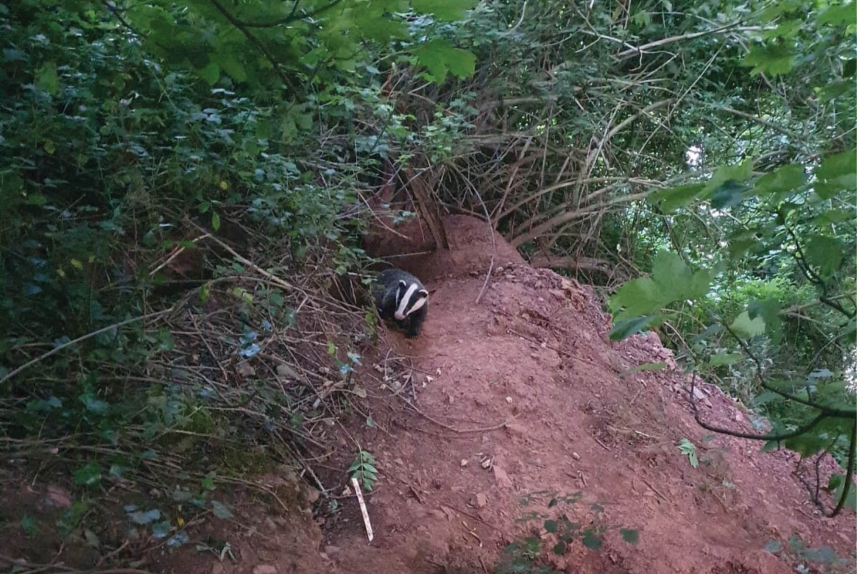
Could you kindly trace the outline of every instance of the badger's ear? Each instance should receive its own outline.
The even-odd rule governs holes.
[[[418,292],[418,296],[422,298],[428,298],[429,293],[427,290],[423,289]]]
[[[407,282],[403,280],[400,280],[399,283],[399,288],[404,289],[408,288],[407,287]]]

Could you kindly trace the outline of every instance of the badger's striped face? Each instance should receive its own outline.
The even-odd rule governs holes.
[[[427,303],[428,293],[425,289],[421,289],[416,283],[409,284],[403,280],[399,282],[396,297],[396,310],[394,316],[399,321],[404,320],[407,316],[421,308]]]

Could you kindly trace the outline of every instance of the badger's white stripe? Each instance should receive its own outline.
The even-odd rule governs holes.
[[[411,299],[413,295],[420,287],[415,283],[409,285],[407,290],[400,300],[399,304],[394,316],[398,320],[404,320],[406,316],[405,312]]]
[[[421,308],[426,304],[427,300],[427,296],[425,296],[418,299],[420,300],[416,302],[412,308],[408,310],[407,315],[409,315],[414,312]]]

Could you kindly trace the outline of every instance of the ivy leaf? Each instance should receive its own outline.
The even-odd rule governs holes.
[[[565,554],[567,550],[567,542],[560,540],[557,544],[553,546],[552,551],[554,554],[560,556]]]
[[[582,541],[584,546],[590,549],[595,550],[599,550],[602,545],[602,541],[600,537],[590,530],[585,533]]]
[[[166,537],[170,531],[170,523],[167,519],[153,524],[152,529],[152,536],[157,539],[161,539]]]
[[[829,276],[836,270],[844,255],[844,247],[839,239],[832,237],[820,235],[813,235],[807,240],[804,251],[809,264],[819,273],[823,276]]]
[[[51,95],[56,95],[59,89],[59,78],[57,72],[57,66],[55,62],[47,62],[39,68],[36,74],[35,81],[36,87],[43,91],[44,91]]]
[[[220,217],[218,213],[214,211],[212,211],[211,223],[212,227],[215,231],[219,230],[221,223]]]
[[[416,12],[423,13],[430,13],[440,20],[454,21],[463,19],[466,15],[466,11],[476,7],[478,0],[412,0],[411,5]]]
[[[154,509],[147,511],[136,511],[128,513],[128,518],[134,523],[140,525],[148,524],[159,519],[161,515],[159,509]]]
[[[34,517],[30,515],[26,515],[22,517],[20,524],[23,531],[24,531],[27,536],[36,536],[39,532],[39,527]]]
[[[215,516],[222,519],[232,518],[233,514],[227,506],[216,500],[211,500],[212,509]]]
[[[752,67],[750,74],[753,76],[763,73],[767,75],[774,76],[789,73],[793,67],[795,58],[790,45],[781,43],[775,44],[768,44],[752,47],[742,62],[742,66]]]
[[[85,486],[90,486],[99,483],[101,479],[101,467],[96,461],[91,461],[74,473],[74,481],[76,485]]]
[[[546,532],[551,533],[556,533],[558,529],[558,524],[556,521],[552,520],[546,520],[544,523],[544,527]]]
[[[757,316],[753,319],[750,319],[748,311],[744,311],[734,320],[730,327],[738,336],[745,339],[760,335],[765,332],[765,321],[761,316]]]
[[[631,544],[636,544],[639,539],[639,534],[638,530],[632,529],[620,529],[620,533],[624,541]]]
[[[453,47],[443,40],[435,39],[424,44],[415,52],[419,63],[426,67],[433,78],[438,82],[443,82],[448,72],[460,78],[465,78],[474,74],[476,57],[471,52]]]

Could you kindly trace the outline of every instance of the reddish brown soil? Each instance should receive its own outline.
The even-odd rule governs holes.
[[[446,259],[451,268],[440,269],[440,255],[432,257],[421,274],[434,294],[423,334],[415,341],[390,332],[388,339],[395,352],[374,362],[388,379],[366,373],[360,383],[370,393],[367,408],[378,428],[366,427],[364,413],[350,422],[342,456],[318,472],[334,496],[341,496],[354,439],[376,456],[381,477],[366,499],[376,538],[369,544],[354,496],[340,497],[341,511],[327,518],[320,534],[301,513],[268,516],[251,506],[237,507],[235,522],[206,527],[232,544],[236,561],[198,553],[190,548],[161,562],[158,569],[186,574],[321,572],[387,574],[491,571],[508,543],[530,534],[541,538],[549,550],[555,541],[541,520],[515,522],[533,511],[554,519],[562,512],[584,527],[608,526],[600,550],[589,550],[576,538],[561,557],[548,552],[557,571],[584,573],[640,573],[761,574],[794,572],[796,564],[765,551],[765,544],[798,535],[808,547],[832,546],[840,557],[850,557],[855,546],[854,514],[848,510],[834,520],[822,517],[793,473],[796,458],[786,452],[760,453],[761,444],[709,433],[695,423],[687,399],[687,381],[655,336],[637,336],[619,344],[608,341],[610,322],[590,290],[546,270],[532,270],[497,236],[500,252],[491,281],[477,305],[492,247],[485,225],[465,217],[448,220],[451,241],[460,248]],[[699,405],[706,421],[752,433],[746,414],[717,389],[706,385]],[[684,437],[695,443],[700,463],[695,469],[675,445]],[[633,366],[663,360],[668,370],[625,373]],[[639,542],[630,545],[621,538],[618,527],[639,531]],[[548,507],[552,496],[577,494],[581,500]]]

